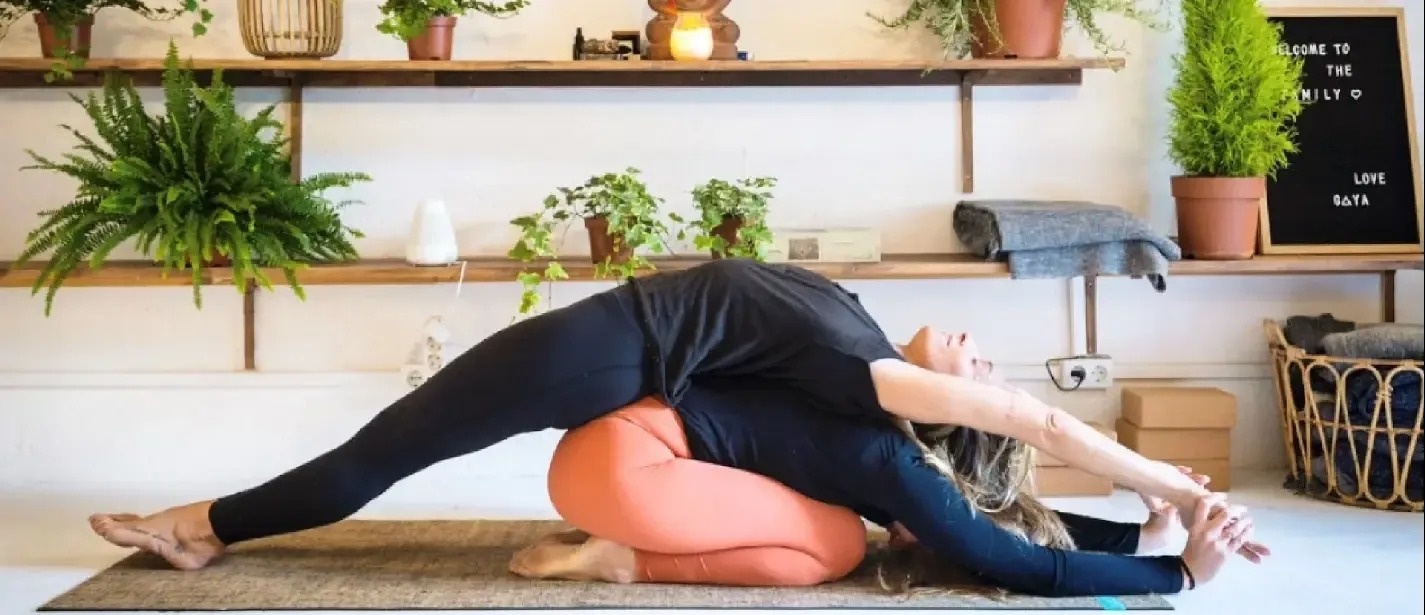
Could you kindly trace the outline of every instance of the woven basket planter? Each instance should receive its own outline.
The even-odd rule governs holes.
[[[244,47],[253,55],[270,59],[297,58],[325,58],[336,54],[342,44],[343,26],[343,0],[238,0],[239,28]]]
[[[1425,444],[1421,388],[1425,375],[1421,361],[1348,358],[1311,353],[1288,342],[1280,323],[1270,319],[1263,323],[1270,351],[1288,467],[1286,487],[1319,499],[1360,507],[1411,512],[1425,512]]]

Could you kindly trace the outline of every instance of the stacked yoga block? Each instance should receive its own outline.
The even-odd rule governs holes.
[[[1121,415],[1116,424],[1119,443],[1147,458],[1192,468],[1195,473],[1207,475],[1211,478],[1208,488],[1216,492],[1229,491],[1231,484],[1230,460],[1231,432],[1236,422],[1237,404],[1234,396],[1220,389],[1204,387],[1127,387],[1122,390]]]
[[[1064,462],[1042,452],[1036,452],[1034,474],[1035,494],[1041,497],[1096,496],[1110,495],[1113,490],[1112,480],[1078,469],[1070,467]],[[1089,425],[1111,438],[1116,438],[1113,429],[1090,421]]]

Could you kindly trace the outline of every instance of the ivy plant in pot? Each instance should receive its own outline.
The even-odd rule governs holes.
[[[343,224],[337,212],[351,201],[334,204],[322,196],[323,191],[370,179],[361,173],[325,173],[294,182],[281,123],[272,117],[276,106],[269,106],[249,119],[236,110],[232,89],[216,70],[209,86],[199,87],[191,71],[179,66],[176,49],[170,44],[162,80],[163,113],[149,116],[132,81],[111,72],[99,97],[92,92],[83,100],[71,95],[94,122],[92,136],[66,126],[80,144],[57,161],[29,151],[37,164],[25,168],[58,172],[77,182],[77,193],[67,204],[39,213],[44,221],[28,234],[16,267],[50,252],[32,287],[32,295],[46,286],[45,313],[50,315],[55,294],[77,267],[99,268],[115,249],[129,241],[162,266],[163,273],[188,270],[195,306],[201,309],[205,267],[228,266],[238,291],[244,293],[252,282],[271,290],[267,269],[281,270],[297,297],[306,298],[296,272],[310,263],[349,260],[358,255],[350,239],[363,236]]]
[[[1138,21],[1155,29],[1162,28],[1155,11],[1140,8],[1140,0],[912,0],[903,13],[891,20],[871,13],[871,18],[887,29],[906,29],[921,22],[937,39],[947,57],[1046,59],[1060,57],[1063,34],[1067,22],[1078,27],[1098,51],[1105,54],[1122,51],[1122,44],[1111,40],[1098,21],[1101,15],[1116,14]]]
[[[1266,179],[1289,163],[1289,155],[1297,150],[1295,120],[1304,107],[1299,98],[1302,75],[1301,59],[1278,53],[1281,27],[1271,22],[1255,0],[1186,0],[1182,3],[1184,48],[1174,59],[1175,79],[1167,95],[1170,106],[1169,154],[1182,173],[1170,179],[1178,226],[1178,242],[1185,255],[1194,259],[1229,260],[1251,258],[1256,252],[1261,202],[1266,193]]]
[[[379,32],[394,36],[406,42],[409,60],[449,61],[452,55],[454,30],[458,17],[473,12],[500,18],[513,16],[529,5],[529,0],[508,0],[503,3],[490,2],[482,0],[386,0],[378,7],[383,16],[377,27]]]
[[[688,224],[694,232],[692,239],[697,250],[708,250],[714,259],[727,257],[765,260],[773,236],[766,223],[768,208],[777,179],[768,177],[756,177],[729,182],[721,179],[712,179],[692,189],[693,202],[700,216]]]
[[[643,248],[655,254],[664,252],[669,239],[684,239],[683,218],[676,213],[660,211],[665,200],[652,194],[640,177],[640,170],[630,167],[622,172],[611,172],[591,177],[581,186],[557,188],[558,194],[547,195],[539,212],[511,219],[511,224],[519,229],[519,237],[507,256],[528,265],[539,259],[548,259],[542,272],[530,271],[527,266],[517,277],[523,289],[518,313],[525,314],[536,308],[539,301],[538,288],[542,282],[567,279],[567,273],[557,261],[554,236],[559,226],[580,219],[588,231],[591,261],[594,265],[596,277],[624,279],[640,271],[655,269],[651,262],[636,251]],[[669,221],[679,226],[677,232],[670,230]]]
[[[84,61],[90,57],[93,26],[97,12],[106,8],[126,9],[152,21],[166,21],[188,14],[196,14],[197,20],[192,26],[193,36],[203,36],[213,18],[213,13],[202,5],[208,0],[179,0],[174,8],[157,7],[155,2],[143,0],[0,0],[0,39],[4,38],[12,24],[27,15],[32,16],[38,33],[41,57],[56,60],[51,70],[45,77],[47,82],[71,78],[73,70],[84,66]]]

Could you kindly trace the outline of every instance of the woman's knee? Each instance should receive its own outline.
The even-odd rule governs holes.
[[[832,518],[825,522],[824,537],[818,553],[829,580],[839,579],[853,572],[864,560],[867,548],[866,539],[866,526],[859,516],[847,509],[838,509],[836,514]]]
[[[593,534],[606,536],[627,524],[631,508],[637,506],[640,495],[633,473],[638,469],[672,459],[674,455],[665,444],[638,425],[628,421],[621,410],[589,422],[565,433],[556,446],[551,461],[547,480],[550,499],[556,510],[565,521]],[[642,407],[642,402],[629,407]]]

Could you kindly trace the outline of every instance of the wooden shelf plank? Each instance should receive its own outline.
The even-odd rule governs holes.
[[[1082,70],[1123,68],[1123,58],[1065,58],[1046,60],[1006,60],[1000,59],[937,61],[852,60],[720,61],[688,62],[658,61],[472,61],[191,59],[191,66],[202,78],[221,67],[228,82],[242,86],[285,86],[296,82],[308,87],[727,87],[758,86],[889,86],[958,85],[965,74],[976,73],[976,85],[1080,84]],[[46,84],[42,78],[50,69],[51,61],[39,58],[0,58],[0,87],[68,87],[101,84],[104,72],[117,71],[131,75],[137,84],[156,85],[164,67],[161,59],[90,59],[68,83]]]
[[[1244,261],[1181,261],[1173,264],[1170,275],[1267,275],[1376,273],[1422,269],[1422,255],[1262,256]],[[836,279],[876,279],[885,280],[995,278],[1009,278],[1007,266],[1000,262],[987,262],[966,254],[889,254],[880,263],[815,263],[802,266]],[[460,277],[460,265],[429,267],[410,266],[400,259],[374,259],[345,264],[314,266],[299,274],[303,285],[417,285],[456,282]],[[173,272],[165,279],[160,268],[143,262],[123,261],[109,263],[99,270],[79,269],[65,282],[68,287],[116,287],[181,286],[189,284],[189,272]],[[511,282],[522,268],[518,262],[496,257],[477,257],[466,260],[465,282]],[[31,263],[18,270],[0,262],[0,288],[30,288],[41,265]],[[595,280],[591,263],[571,255],[562,262],[572,280]],[[662,258],[653,260],[659,270],[679,270],[707,261],[701,258]],[[233,280],[232,269],[218,268],[203,271],[204,284],[230,284]],[[268,273],[275,282],[283,279],[277,270]]]

